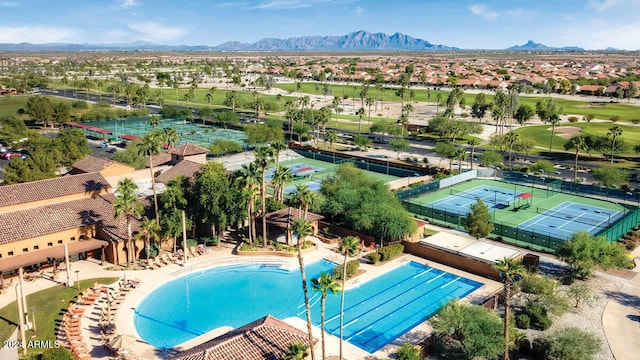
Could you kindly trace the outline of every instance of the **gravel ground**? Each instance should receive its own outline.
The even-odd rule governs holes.
[[[529,340],[532,341],[536,338],[566,327],[577,327],[595,334],[602,342],[602,351],[593,359],[602,360],[615,360],[615,359],[608,345],[602,324],[602,315],[605,307],[608,301],[607,292],[616,289],[616,285],[605,279],[599,277],[595,277],[587,281],[595,294],[597,294],[597,299],[591,303],[591,307],[587,304],[581,304],[580,309],[571,308],[561,317],[551,316],[553,323],[550,329],[543,332],[535,330],[519,330],[524,332]],[[560,289],[567,289],[567,286],[562,285]]]

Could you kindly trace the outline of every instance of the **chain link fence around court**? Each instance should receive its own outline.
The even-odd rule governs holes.
[[[566,240],[556,237],[553,233],[532,231],[524,229],[520,229],[515,225],[506,224],[503,222],[492,220],[494,227],[493,235],[506,242],[512,243],[516,245],[549,252],[553,252]],[[426,205],[421,205],[402,200],[402,202],[406,209],[420,218],[426,219],[433,223],[444,226],[464,229],[464,223],[467,213],[463,214],[459,212],[436,208]]]

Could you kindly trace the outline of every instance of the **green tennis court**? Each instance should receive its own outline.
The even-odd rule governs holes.
[[[596,199],[567,194],[554,190],[508,183],[494,180],[474,179],[437,191],[406,200],[405,204],[410,211],[437,223],[463,228],[464,218],[470,211],[470,206],[480,199],[487,205],[496,229],[493,233],[543,248],[554,249],[576,231],[584,230],[594,235],[604,232],[627,214],[630,210],[619,204]]]

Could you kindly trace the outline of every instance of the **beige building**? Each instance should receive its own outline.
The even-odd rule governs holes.
[[[115,219],[114,214],[113,203],[116,199],[109,184],[100,172],[87,173],[0,187],[0,271],[5,275],[14,273],[21,267],[28,271],[36,271],[64,260],[64,247],[66,243],[72,260],[94,258],[118,264],[125,264],[127,260],[126,243],[127,235],[126,224],[123,218]],[[135,244],[135,252],[140,253],[143,249],[142,240]],[[134,219],[132,228],[136,230],[140,224]]]

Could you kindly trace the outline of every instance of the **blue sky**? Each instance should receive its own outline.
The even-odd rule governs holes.
[[[117,43],[141,40],[164,44],[217,45],[226,41],[254,42],[265,37],[284,38],[311,35],[340,35],[359,30],[389,33],[399,32],[437,44],[466,48],[500,49],[525,43],[529,39],[551,46],[579,46],[588,49],[601,49],[609,46],[624,49],[640,49],[640,0],[491,0],[477,1],[455,0],[165,0],[0,0],[0,43],[30,42],[35,43],[65,42],[78,43]]]

